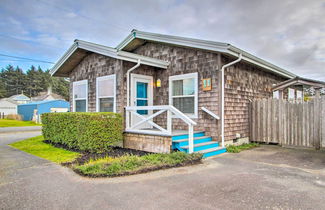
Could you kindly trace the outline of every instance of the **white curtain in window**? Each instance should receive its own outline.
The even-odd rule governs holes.
[[[85,83],[81,84],[74,84],[74,98],[77,99],[82,99],[86,98],[87,90],[87,84]]]
[[[101,97],[110,97],[108,96],[113,97],[114,95],[114,79],[112,78],[110,78],[108,79],[99,80],[98,83],[98,96]]]

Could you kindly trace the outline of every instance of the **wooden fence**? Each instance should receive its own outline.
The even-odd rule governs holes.
[[[316,149],[325,148],[325,95],[321,98],[315,99],[308,102],[289,101],[274,99],[264,99],[251,102],[250,107],[250,137],[251,141],[267,143],[277,143],[281,145],[288,146],[315,147]]]

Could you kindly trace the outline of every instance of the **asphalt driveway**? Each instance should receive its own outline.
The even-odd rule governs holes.
[[[211,159],[205,160],[203,164],[196,166],[172,169],[127,177],[90,179],[78,176],[68,169],[9,147],[3,144],[34,135],[38,133],[28,132],[29,133],[0,134],[0,209],[325,209],[325,152],[318,152],[306,150],[300,150],[286,149],[274,146],[265,146],[238,154],[227,154]]]

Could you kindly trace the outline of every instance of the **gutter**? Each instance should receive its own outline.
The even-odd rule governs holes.
[[[130,73],[134,70],[140,66],[141,62],[141,61],[139,58],[137,64],[132,67],[128,70],[126,74],[127,74],[127,107],[131,106],[130,105]],[[126,123],[127,123],[126,127],[129,128],[129,124],[130,120],[129,122],[130,117],[129,114],[126,113]]]
[[[242,59],[242,54],[241,52],[238,56],[238,59],[222,66],[221,71],[221,87],[222,85],[221,92],[221,133],[222,143],[222,147],[225,147],[224,138],[224,131],[225,125],[224,127],[225,121],[225,92],[225,86],[224,71],[226,68],[232,65],[241,61]]]

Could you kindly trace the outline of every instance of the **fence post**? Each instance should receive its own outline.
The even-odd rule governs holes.
[[[321,129],[320,125],[321,121],[320,122],[321,115],[320,102],[321,102],[319,97],[316,96],[314,102],[314,135],[314,141],[316,150],[318,150],[320,149],[321,137],[320,133]]]

